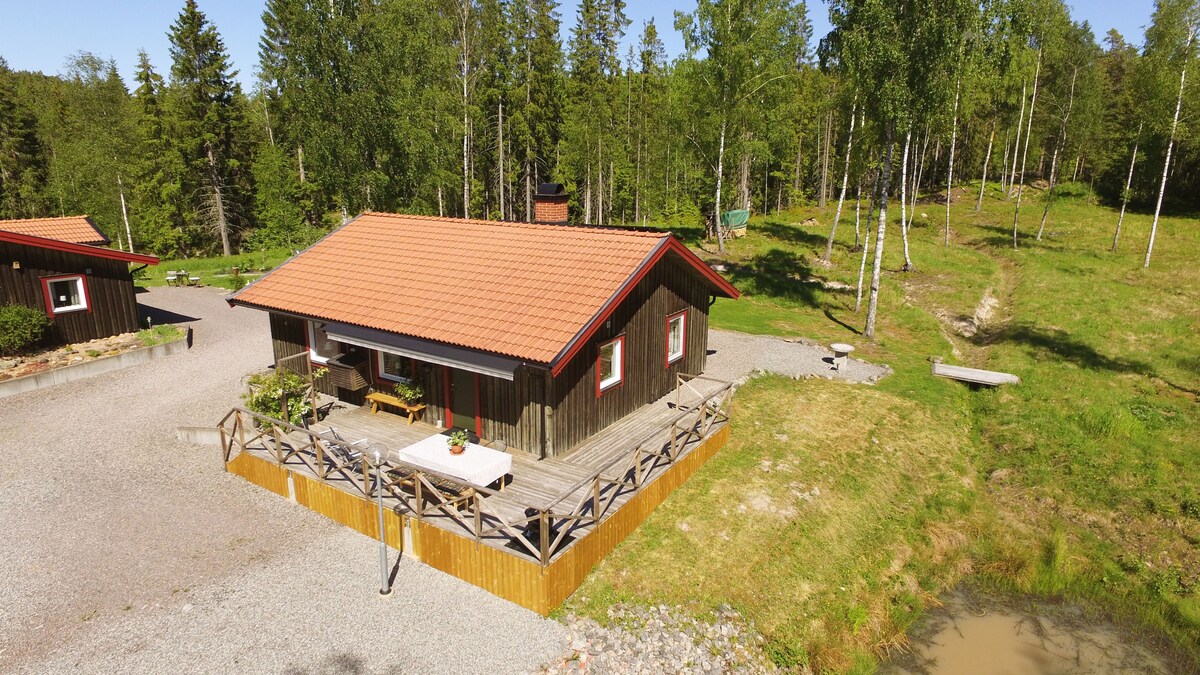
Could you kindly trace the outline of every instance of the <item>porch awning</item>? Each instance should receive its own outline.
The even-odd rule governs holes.
[[[354,325],[334,322],[327,322],[324,329],[331,339],[356,346],[413,358],[427,362],[451,367],[512,381],[516,369],[524,362],[519,359],[488,353]]]

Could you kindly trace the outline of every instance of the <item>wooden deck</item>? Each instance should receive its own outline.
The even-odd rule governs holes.
[[[681,377],[677,391],[639,410],[585,441],[564,458],[539,459],[514,451],[511,479],[503,490],[471,486],[394,459],[378,465],[338,458],[324,444],[331,426],[346,444],[361,441],[398,449],[444,431],[426,423],[408,424],[404,417],[338,403],[310,432],[236,408],[219,424],[227,469],[364,533],[379,536],[371,515],[381,482],[388,518],[388,541],[431,564],[539,612],[548,612],[575,589],[589,570],[647,516],[650,511],[726,442],[730,384],[713,380]],[[512,565],[533,570],[565,570],[540,581],[532,571],[513,572]],[[509,588],[513,574],[526,580]],[[494,551],[485,556],[478,546]]]

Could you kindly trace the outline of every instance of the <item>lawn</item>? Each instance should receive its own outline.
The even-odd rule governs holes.
[[[233,278],[232,271],[234,267],[238,268],[240,278],[247,282],[252,281],[263,273],[272,269],[291,257],[294,251],[284,248],[228,256],[200,257],[193,258],[161,260],[157,267],[148,268],[141,278],[134,280],[139,286],[166,286],[166,275],[168,271],[186,270],[192,276],[198,276],[202,284],[222,287],[236,290],[245,284]]]
[[[611,602],[670,602],[703,614],[726,602],[738,606],[766,637],[768,654],[780,665],[804,664],[834,671],[870,671],[939,592],[964,579],[1005,590],[1085,601],[1173,640],[1195,660],[1200,656],[1200,424],[1200,339],[1200,267],[1194,263],[1200,232],[1195,218],[1164,218],[1150,270],[1141,269],[1150,215],[1127,215],[1119,253],[1108,252],[1117,215],[1079,189],[1053,206],[1042,242],[1034,239],[1042,209],[1041,195],[1033,193],[1022,208],[1020,249],[1012,249],[1012,203],[993,191],[978,214],[969,188],[953,204],[951,245],[943,246],[944,203],[919,203],[910,243],[916,272],[903,273],[898,211],[891,212],[877,341],[860,336],[865,312],[854,312],[857,271],[852,208],[839,227],[832,267],[819,264],[834,206],[756,220],[723,258],[693,230],[680,232],[706,259],[722,262],[744,298],[713,305],[713,327],[857,344],[857,356],[891,365],[897,373],[874,388],[766,377],[741,388],[735,400],[732,441],[591,575],[566,608],[601,618]],[[978,391],[928,375],[929,357],[1020,374],[1020,386]]]

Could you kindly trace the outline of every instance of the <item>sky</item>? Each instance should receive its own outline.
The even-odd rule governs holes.
[[[183,2],[168,0],[0,0],[0,54],[13,70],[34,70],[50,74],[61,73],[69,57],[80,50],[92,52],[105,59],[114,58],[127,82],[132,82],[139,49],[146,49],[157,71],[165,75],[169,69],[167,30],[176,17]],[[243,86],[249,89],[254,79],[263,2],[259,0],[199,0],[199,7],[217,27],[224,40]],[[1088,20],[1100,40],[1109,28],[1117,28],[1129,43],[1140,45],[1153,8],[1153,0],[1068,0],[1075,20]],[[631,21],[627,42],[635,41],[644,22],[654,19],[670,57],[683,51],[682,38],[674,29],[674,11],[694,8],[696,0],[635,0],[628,2],[627,13]],[[814,43],[830,29],[825,0],[809,0],[809,11],[814,29]],[[563,38],[567,38],[576,13],[577,0],[562,0]]]

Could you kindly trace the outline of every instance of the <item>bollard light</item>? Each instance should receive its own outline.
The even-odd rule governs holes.
[[[368,452],[373,452],[375,463],[376,484],[375,488],[377,497],[379,544],[380,582],[379,595],[384,598],[389,598],[393,596],[389,575],[387,549],[385,538],[385,528],[383,502],[383,480],[382,459],[384,454],[388,452],[388,448],[383,443],[374,443],[368,448]]]

